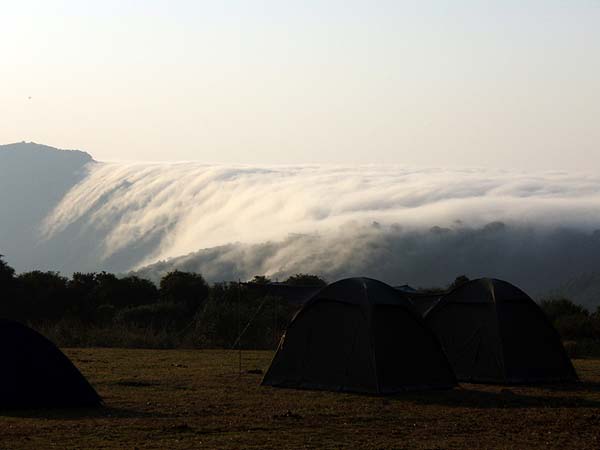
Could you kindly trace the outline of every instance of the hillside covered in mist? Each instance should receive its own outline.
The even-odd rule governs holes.
[[[37,269],[70,272],[107,270],[117,272],[135,271],[154,279],[175,268],[202,272],[209,281],[243,279],[262,273],[278,279],[299,272],[318,273],[331,280],[352,275],[370,276],[395,284],[426,286],[447,285],[456,275],[504,277],[535,294],[564,291],[589,305],[597,304],[594,294],[600,257],[600,176],[587,174],[510,172],[478,169],[453,170],[438,168],[421,169],[399,166],[230,166],[195,163],[101,163],[84,152],[59,150],[29,143],[0,146],[0,251],[18,271]]]

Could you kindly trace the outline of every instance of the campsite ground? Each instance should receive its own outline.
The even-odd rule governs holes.
[[[236,352],[224,351],[102,349],[69,349],[65,351],[94,385],[105,400],[105,407],[98,410],[0,412],[0,449],[76,449],[275,448],[417,448],[421,449],[524,448],[600,448],[600,360],[576,360],[575,365],[582,380],[579,384],[537,387],[513,387],[464,385],[451,391],[402,394],[394,397],[380,397],[259,387],[261,375],[253,372],[268,368],[272,352],[243,352],[243,374],[238,376],[238,356]]]

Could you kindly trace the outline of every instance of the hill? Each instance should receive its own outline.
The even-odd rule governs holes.
[[[538,298],[559,287],[567,295],[593,309],[598,305],[596,284],[580,276],[600,266],[600,176],[557,173],[525,173],[487,170],[413,169],[372,166],[292,166],[288,167],[209,165],[200,162],[142,163],[102,163],[81,151],[67,151],[32,143],[0,145],[0,254],[19,272],[35,269],[59,271],[63,273],[101,271],[125,273],[133,270],[156,281],[171,269],[201,272],[208,281],[247,279],[263,273],[275,281],[297,273],[316,273],[331,281],[350,276],[369,276],[395,285],[407,283],[423,287],[447,286],[458,275],[494,277],[511,281]]]
[[[20,269],[31,268],[37,263],[41,265],[48,261],[32,260],[28,258],[35,248],[40,223],[60,201],[68,191],[84,177],[86,165],[94,162],[93,158],[86,152],[75,150],[62,150],[39,144],[22,142],[8,145],[0,145],[0,252],[9,255],[12,263]]]

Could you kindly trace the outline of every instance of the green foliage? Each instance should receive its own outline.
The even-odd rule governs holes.
[[[71,296],[77,300],[73,302],[70,312],[83,320],[93,320],[99,306],[108,305],[118,308],[132,307],[156,302],[158,298],[158,289],[151,281],[134,276],[119,278],[110,273],[102,272],[100,273],[75,273],[69,282],[68,286]]]
[[[17,318],[26,318],[30,320],[34,320],[44,318],[53,319],[57,319],[65,315],[71,303],[69,297],[67,286],[67,279],[56,272],[32,271],[20,274],[16,279],[19,300],[15,299],[11,309],[11,315]]]
[[[186,308],[183,304],[173,303],[162,303],[143,305],[122,309],[116,314],[114,318],[116,322],[139,327],[151,327],[156,329],[182,327],[189,319]]]
[[[545,299],[540,302],[540,306],[546,314],[560,335],[562,339],[568,342],[567,350],[571,356],[594,355],[598,354],[600,347],[600,314],[591,314],[583,307],[574,303],[568,299],[564,298],[557,298],[555,299]]]
[[[589,315],[588,311],[582,307],[565,298],[558,298],[556,299],[545,299],[540,302],[540,306],[552,322],[555,322],[559,317],[570,316],[585,316]]]
[[[323,279],[316,275],[299,273],[289,277],[285,282],[286,284],[298,286],[313,286],[322,287],[327,285],[327,282]]]
[[[169,273],[162,278],[160,282],[160,298],[162,302],[180,305],[189,313],[195,312],[198,308],[208,297],[210,288],[204,279],[200,274],[175,270]]]
[[[96,294],[96,304],[109,304],[119,308],[137,306],[156,302],[158,298],[158,289],[151,281],[134,276],[125,277],[120,279],[111,274],[102,273],[97,276],[99,280],[99,285]]]
[[[93,315],[93,321],[99,324],[104,325],[108,324],[113,321],[118,311],[113,305],[105,304],[97,307]]]
[[[203,308],[199,312],[196,319],[197,344],[203,347],[219,347],[230,348],[234,347],[249,348],[274,348],[278,342],[293,313],[293,309],[279,298],[275,297],[263,297],[237,283],[217,283],[211,288],[211,293]]]
[[[205,347],[275,348],[296,308],[280,298],[265,295],[260,289],[251,289],[246,284],[222,282],[209,286],[200,274],[174,270],[163,277],[158,289],[151,281],[134,276],[120,278],[110,273],[74,273],[69,280],[56,272],[32,271],[16,275],[0,254],[0,315],[37,324],[51,331],[63,341],[78,345],[86,345],[91,342],[130,346],[162,346],[166,347],[182,345]],[[598,354],[600,347],[600,309],[592,315],[583,307],[565,298],[543,299],[540,306],[564,340],[569,342],[570,353],[574,355]],[[326,281],[316,275],[299,273],[288,278],[284,283],[297,286],[326,286]],[[420,293],[443,294],[449,290],[441,288],[418,289]],[[461,275],[448,287],[453,289],[469,281],[468,277]],[[272,281],[265,276],[254,276],[252,284],[267,284]]]
[[[272,280],[263,275],[255,275],[251,281],[250,280],[251,283],[265,285],[270,283],[271,281]]]
[[[563,339],[573,340],[584,339],[600,339],[600,321],[593,316],[580,314],[571,314],[569,315],[559,316],[552,322]]]
[[[13,283],[15,270],[8,265],[3,259],[3,255],[0,255],[0,289],[6,288]]]
[[[14,272],[5,263],[1,267],[15,283],[15,295],[2,304],[2,314],[50,330],[63,341],[85,346],[87,342],[119,342],[131,338],[130,346],[147,345],[151,342],[160,342],[160,346],[189,345],[205,347],[233,347],[238,341],[241,348],[275,348],[295,308],[279,298],[265,296],[261,292],[238,283],[218,283],[211,287],[200,274],[178,271],[171,272],[162,278],[159,289],[150,281],[134,276],[120,278],[109,272],[75,273],[68,279],[55,272],[31,271],[14,278]],[[290,278],[292,284],[325,284],[316,276],[299,274]],[[255,281],[269,283],[267,277],[257,277]],[[110,328],[118,335],[111,339],[109,335]]]
[[[72,315],[78,317],[82,320],[87,321],[92,321],[96,316],[97,305],[100,303],[96,299],[99,289],[99,281],[96,273],[74,273],[72,277],[68,282],[67,287],[72,300],[70,311]],[[106,314],[100,313],[101,321],[105,320]]]
[[[448,290],[453,290],[470,281],[470,279],[465,275],[461,275],[457,277],[456,277],[454,281],[449,285]]]
[[[0,255],[0,314],[4,316],[10,316],[11,309],[14,307],[13,303],[15,302],[14,297],[15,293],[14,290],[15,288],[14,269],[7,264],[3,259],[3,255]]]

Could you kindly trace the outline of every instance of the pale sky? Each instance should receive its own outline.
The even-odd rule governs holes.
[[[590,169],[600,165],[600,0],[409,1],[393,0],[221,0],[101,0],[0,0],[0,145],[23,140],[90,151],[97,160],[196,160],[209,163],[289,164],[294,163],[391,163],[433,166],[461,165],[509,168]]]

